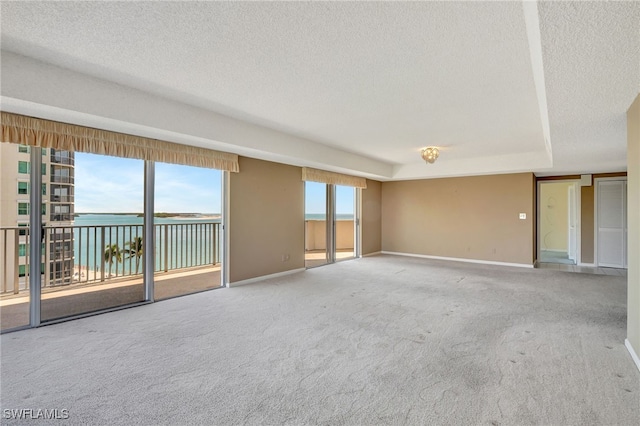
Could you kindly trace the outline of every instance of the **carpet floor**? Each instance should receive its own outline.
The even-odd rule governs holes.
[[[32,409],[67,410],[68,419],[55,424],[100,425],[266,424],[531,425],[637,425],[640,418],[640,374],[623,344],[626,332],[626,277],[480,265],[391,256],[376,256],[340,263],[250,285],[201,293],[125,310],[1,336],[1,403],[3,423],[14,424],[6,410]]]

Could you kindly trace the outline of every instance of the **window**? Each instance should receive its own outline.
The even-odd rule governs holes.
[[[19,145],[18,150],[18,152],[23,153],[29,153],[30,151],[28,146],[24,145]]]
[[[44,215],[46,215],[46,204],[42,204],[41,214]]]
[[[19,229],[19,235],[21,236],[25,236],[27,233],[28,224],[18,224],[18,227],[24,229]]]
[[[42,148],[41,153],[42,151],[42,156],[45,156],[47,151],[46,148]]]
[[[29,183],[27,182],[18,182],[18,194],[28,194],[29,192]]]
[[[30,170],[30,163],[25,161],[19,161],[18,164],[18,172],[22,174],[29,174]]]
[[[19,275],[20,277],[24,277],[26,274],[26,265],[19,265]]]
[[[18,203],[18,215],[29,215],[30,210],[29,207],[29,203]]]
[[[67,214],[71,212],[70,205],[66,204],[64,205],[52,205],[54,211],[52,212],[58,214],[64,213],[68,213]]]
[[[43,176],[46,175],[46,164],[42,164],[41,167],[42,174]]]
[[[46,195],[47,191],[46,189],[46,185],[44,182],[42,185],[42,195]]]
[[[18,250],[18,254],[21,258],[22,257],[26,256],[29,249],[29,244],[19,244]],[[45,253],[45,244],[43,243],[41,243],[41,247],[42,253]]]

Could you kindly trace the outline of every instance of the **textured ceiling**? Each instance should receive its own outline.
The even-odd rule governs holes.
[[[527,34],[526,14],[522,2],[422,2],[418,3],[268,2],[2,2],[2,49],[68,69],[297,136],[319,144],[390,164],[394,171],[384,178],[406,178],[532,170],[542,173],[626,170],[625,112],[640,88],[639,3],[539,3],[539,41]],[[428,167],[418,158],[421,146],[436,145],[443,148],[439,161]],[[544,123],[549,120],[553,167],[545,147]],[[544,76],[546,105],[536,90],[536,72]],[[271,146],[254,147],[256,155],[270,158]],[[538,70],[531,57],[541,51],[543,66]],[[322,162],[331,169],[331,155]]]

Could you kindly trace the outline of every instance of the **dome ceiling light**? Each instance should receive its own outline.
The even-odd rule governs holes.
[[[430,164],[434,163],[439,156],[439,152],[438,148],[434,147],[428,147],[421,150],[421,156],[425,161],[426,162]]]

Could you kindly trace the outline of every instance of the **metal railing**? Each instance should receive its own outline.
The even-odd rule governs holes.
[[[66,175],[52,174],[50,178],[50,182],[55,183],[64,183],[73,184],[74,182],[74,178]]]
[[[43,274],[41,282],[43,287],[52,287],[75,284],[98,283],[117,278],[141,276],[143,272],[143,252],[142,247],[143,225],[93,225],[91,226],[44,226]],[[154,225],[155,241],[155,273],[219,264],[221,243],[220,222],[198,222],[194,223],[160,224]],[[28,249],[25,256],[20,256],[19,245],[30,243],[28,227],[2,227],[0,231],[0,292],[5,293],[18,293],[29,288],[29,266]]]
[[[55,154],[50,157],[51,162],[55,164],[60,164],[73,165],[74,163],[74,158],[64,155],[59,155]]]
[[[51,221],[64,222],[69,222],[74,220],[74,214],[72,213],[53,213],[49,216]]]
[[[50,200],[51,202],[72,203],[74,202],[74,196],[72,195],[60,195],[54,194],[50,196]]]

